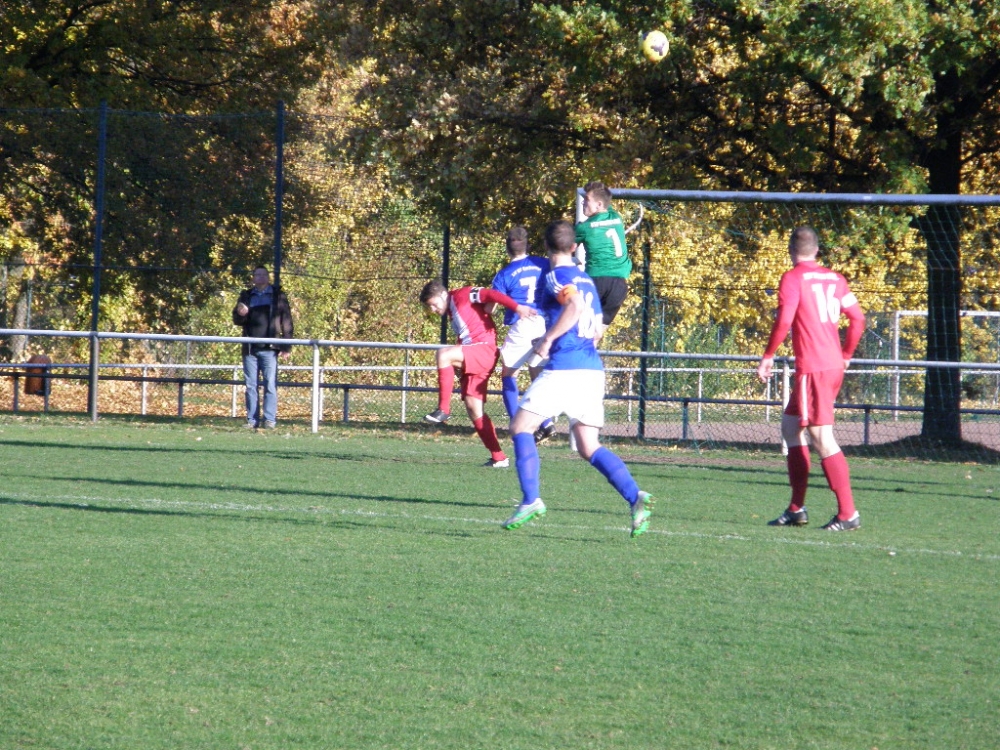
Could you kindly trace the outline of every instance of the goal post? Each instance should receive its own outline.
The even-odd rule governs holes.
[[[922,409],[921,438],[945,444],[961,444],[962,370],[952,363],[1000,360],[997,340],[963,341],[962,312],[987,313],[1000,309],[1000,195],[893,195],[887,194],[653,190],[610,188],[615,207],[629,224],[629,217],[642,217],[629,242],[634,264],[633,296],[624,319],[616,320],[602,346],[620,349],[658,343],[661,351],[693,351],[709,337],[720,352],[755,354],[763,350],[776,304],[775,292],[781,275],[788,267],[787,238],[796,225],[811,225],[821,237],[821,261],[847,276],[870,321],[858,358],[889,359],[895,311],[924,310],[926,329],[909,337],[905,353],[912,359],[943,364],[924,368],[922,382],[906,381],[904,399],[918,400]],[[639,339],[654,320],[660,325],[648,341]],[[577,217],[582,218],[582,187],[576,193]]]

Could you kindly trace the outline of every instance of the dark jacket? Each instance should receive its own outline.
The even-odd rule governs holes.
[[[242,327],[243,337],[264,338],[293,338],[293,324],[290,306],[286,296],[279,287],[272,286],[271,304],[252,307],[250,305],[253,288],[249,288],[242,291],[232,314],[233,324]],[[256,351],[262,348],[276,349],[283,352],[290,352],[291,345],[280,345],[260,344],[254,345]],[[247,315],[238,315],[237,310],[240,303],[247,305],[250,309]],[[243,343],[241,355],[245,356],[250,353],[251,344]]]

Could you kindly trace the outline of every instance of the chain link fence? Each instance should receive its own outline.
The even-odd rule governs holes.
[[[211,336],[239,335],[230,318],[237,295],[258,263],[274,269],[293,304],[297,337],[333,340],[438,343],[442,322],[426,317],[416,298],[424,282],[445,276],[451,286],[488,283],[505,260],[502,231],[460,228],[420,208],[405,179],[387,162],[358,163],[347,157],[357,124],[344,117],[285,111],[194,117],[111,110],[4,110],[0,130],[0,328],[123,331]],[[639,419],[631,395],[648,398],[651,438],[655,421],[684,420],[676,399],[713,399],[726,422],[758,423],[762,407],[740,411],[736,402],[765,397],[750,368],[737,361],[707,365],[697,355],[759,353],[768,332],[779,276],[787,266],[786,236],[798,223],[816,226],[824,243],[824,260],[848,276],[870,319],[858,358],[874,360],[926,359],[929,352],[958,350],[948,361],[1000,362],[996,289],[1000,288],[996,205],[826,203],[804,196],[748,201],[742,197],[655,195],[615,189],[616,205],[630,220],[642,205],[646,216],[630,239],[635,265],[633,293],[601,346],[613,351],[691,354],[693,361],[671,360],[670,367],[610,365],[610,392],[621,397],[616,419],[626,425]],[[891,419],[925,406],[927,369],[862,369],[845,384],[845,403],[898,407]],[[100,350],[102,363],[231,365],[239,360],[235,347],[150,339],[110,342]],[[389,382],[392,368],[429,366],[428,353],[336,347],[322,350],[323,365],[355,369],[351,378],[374,386]],[[995,373],[966,369],[957,379],[965,408],[995,409],[999,387]],[[87,341],[70,338],[43,345],[56,362],[87,362]],[[6,336],[0,358],[21,363],[42,346],[21,336]],[[961,308],[950,328],[933,301],[945,297]],[[705,423],[709,411],[703,403],[690,426]],[[308,352],[295,351],[293,364],[306,367]],[[434,384],[416,369],[414,386]],[[530,228],[537,249],[541,227]],[[567,196],[566,217],[573,214],[572,196]]]

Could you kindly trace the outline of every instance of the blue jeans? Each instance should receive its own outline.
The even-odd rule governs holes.
[[[262,349],[253,354],[243,356],[243,365],[246,388],[245,398],[248,422],[252,424],[272,423],[276,421],[277,397],[276,385],[277,381],[277,350]],[[258,376],[259,371],[263,376],[264,384],[263,419],[259,413]]]

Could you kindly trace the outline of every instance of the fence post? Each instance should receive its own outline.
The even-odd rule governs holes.
[[[274,285],[280,288],[282,257],[282,239],[283,235],[282,216],[282,209],[284,188],[283,165],[283,151],[285,136],[285,105],[283,100],[279,100],[277,106],[276,145],[275,205],[274,252]]]
[[[697,417],[696,421],[700,424],[702,421],[702,413],[703,409],[701,400],[703,396],[703,378],[704,370],[699,368],[698,373],[698,377],[697,396],[699,400],[697,406]]]
[[[99,361],[98,357],[99,351],[96,335],[99,322],[100,284],[101,279],[104,201],[105,183],[105,168],[107,137],[107,115],[108,109],[106,100],[101,100],[100,107],[98,141],[98,149],[96,169],[94,231],[94,245],[92,295],[92,315],[91,330],[93,334],[91,344],[90,375],[88,401],[91,418],[95,423],[98,419],[97,386]]]
[[[768,378],[765,383],[765,400],[770,402],[771,398],[771,390],[773,378]],[[765,422],[770,422],[771,410],[771,406],[767,405],[765,408]]]
[[[893,359],[898,361],[899,357],[900,321],[900,315],[899,311],[895,311],[893,315],[892,351],[891,355]],[[900,374],[898,365],[894,367],[892,405],[898,407],[900,402]],[[898,410],[893,410],[892,415],[894,421],[898,420],[899,414]]]
[[[410,348],[404,349],[404,365],[402,374],[401,411],[401,424],[406,424],[407,394],[409,382]],[[407,344],[412,343],[412,330],[407,332]]]
[[[446,289],[449,287],[450,265],[451,233],[450,222],[446,221],[443,230],[443,242],[441,279]],[[447,315],[442,316],[440,332],[440,344],[447,344],[449,339],[448,332],[449,321]],[[449,213],[450,211],[450,200],[449,202]]]
[[[631,396],[633,395],[634,379],[634,371],[630,368],[628,372],[626,395],[630,397],[627,402],[627,423],[632,423],[633,409]]]
[[[311,398],[312,424],[311,431],[317,434],[319,425],[321,408],[320,401],[321,381],[320,366],[320,351],[318,343],[312,342],[312,389]]]
[[[238,385],[234,384],[232,387],[232,399],[231,414],[234,419],[238,416]],[[237,367],[234,367],[233,381],[239,381],[243,373],[241,368]]]
[[[782,377],[782,420],[783,422],[784,409],[788,404],[790,396],[791,373],[788,361],[786,358],[783,362]],[[788,445],[782,433],[782,438],[781,442],[782,448],[782,454],[788,456]]]
[[[89,388],[88,397],[90,418],[95,424],[98,420],[98,390],[99,368],[99,351],[100,347],[98,333],[94,330],[90,335],[90,354],[89,377]]]
[[[643,244],[643,300],[641,322],[641,336],[640,351],[645,352],[649,351],[650,307],[651,277],[650,263],[651,249],[651,241],[647,238]],[[645,438],[646,411],[648,391],[648,360],[644,357],[640,357],[639,396],[637,435],[640,440]]]

